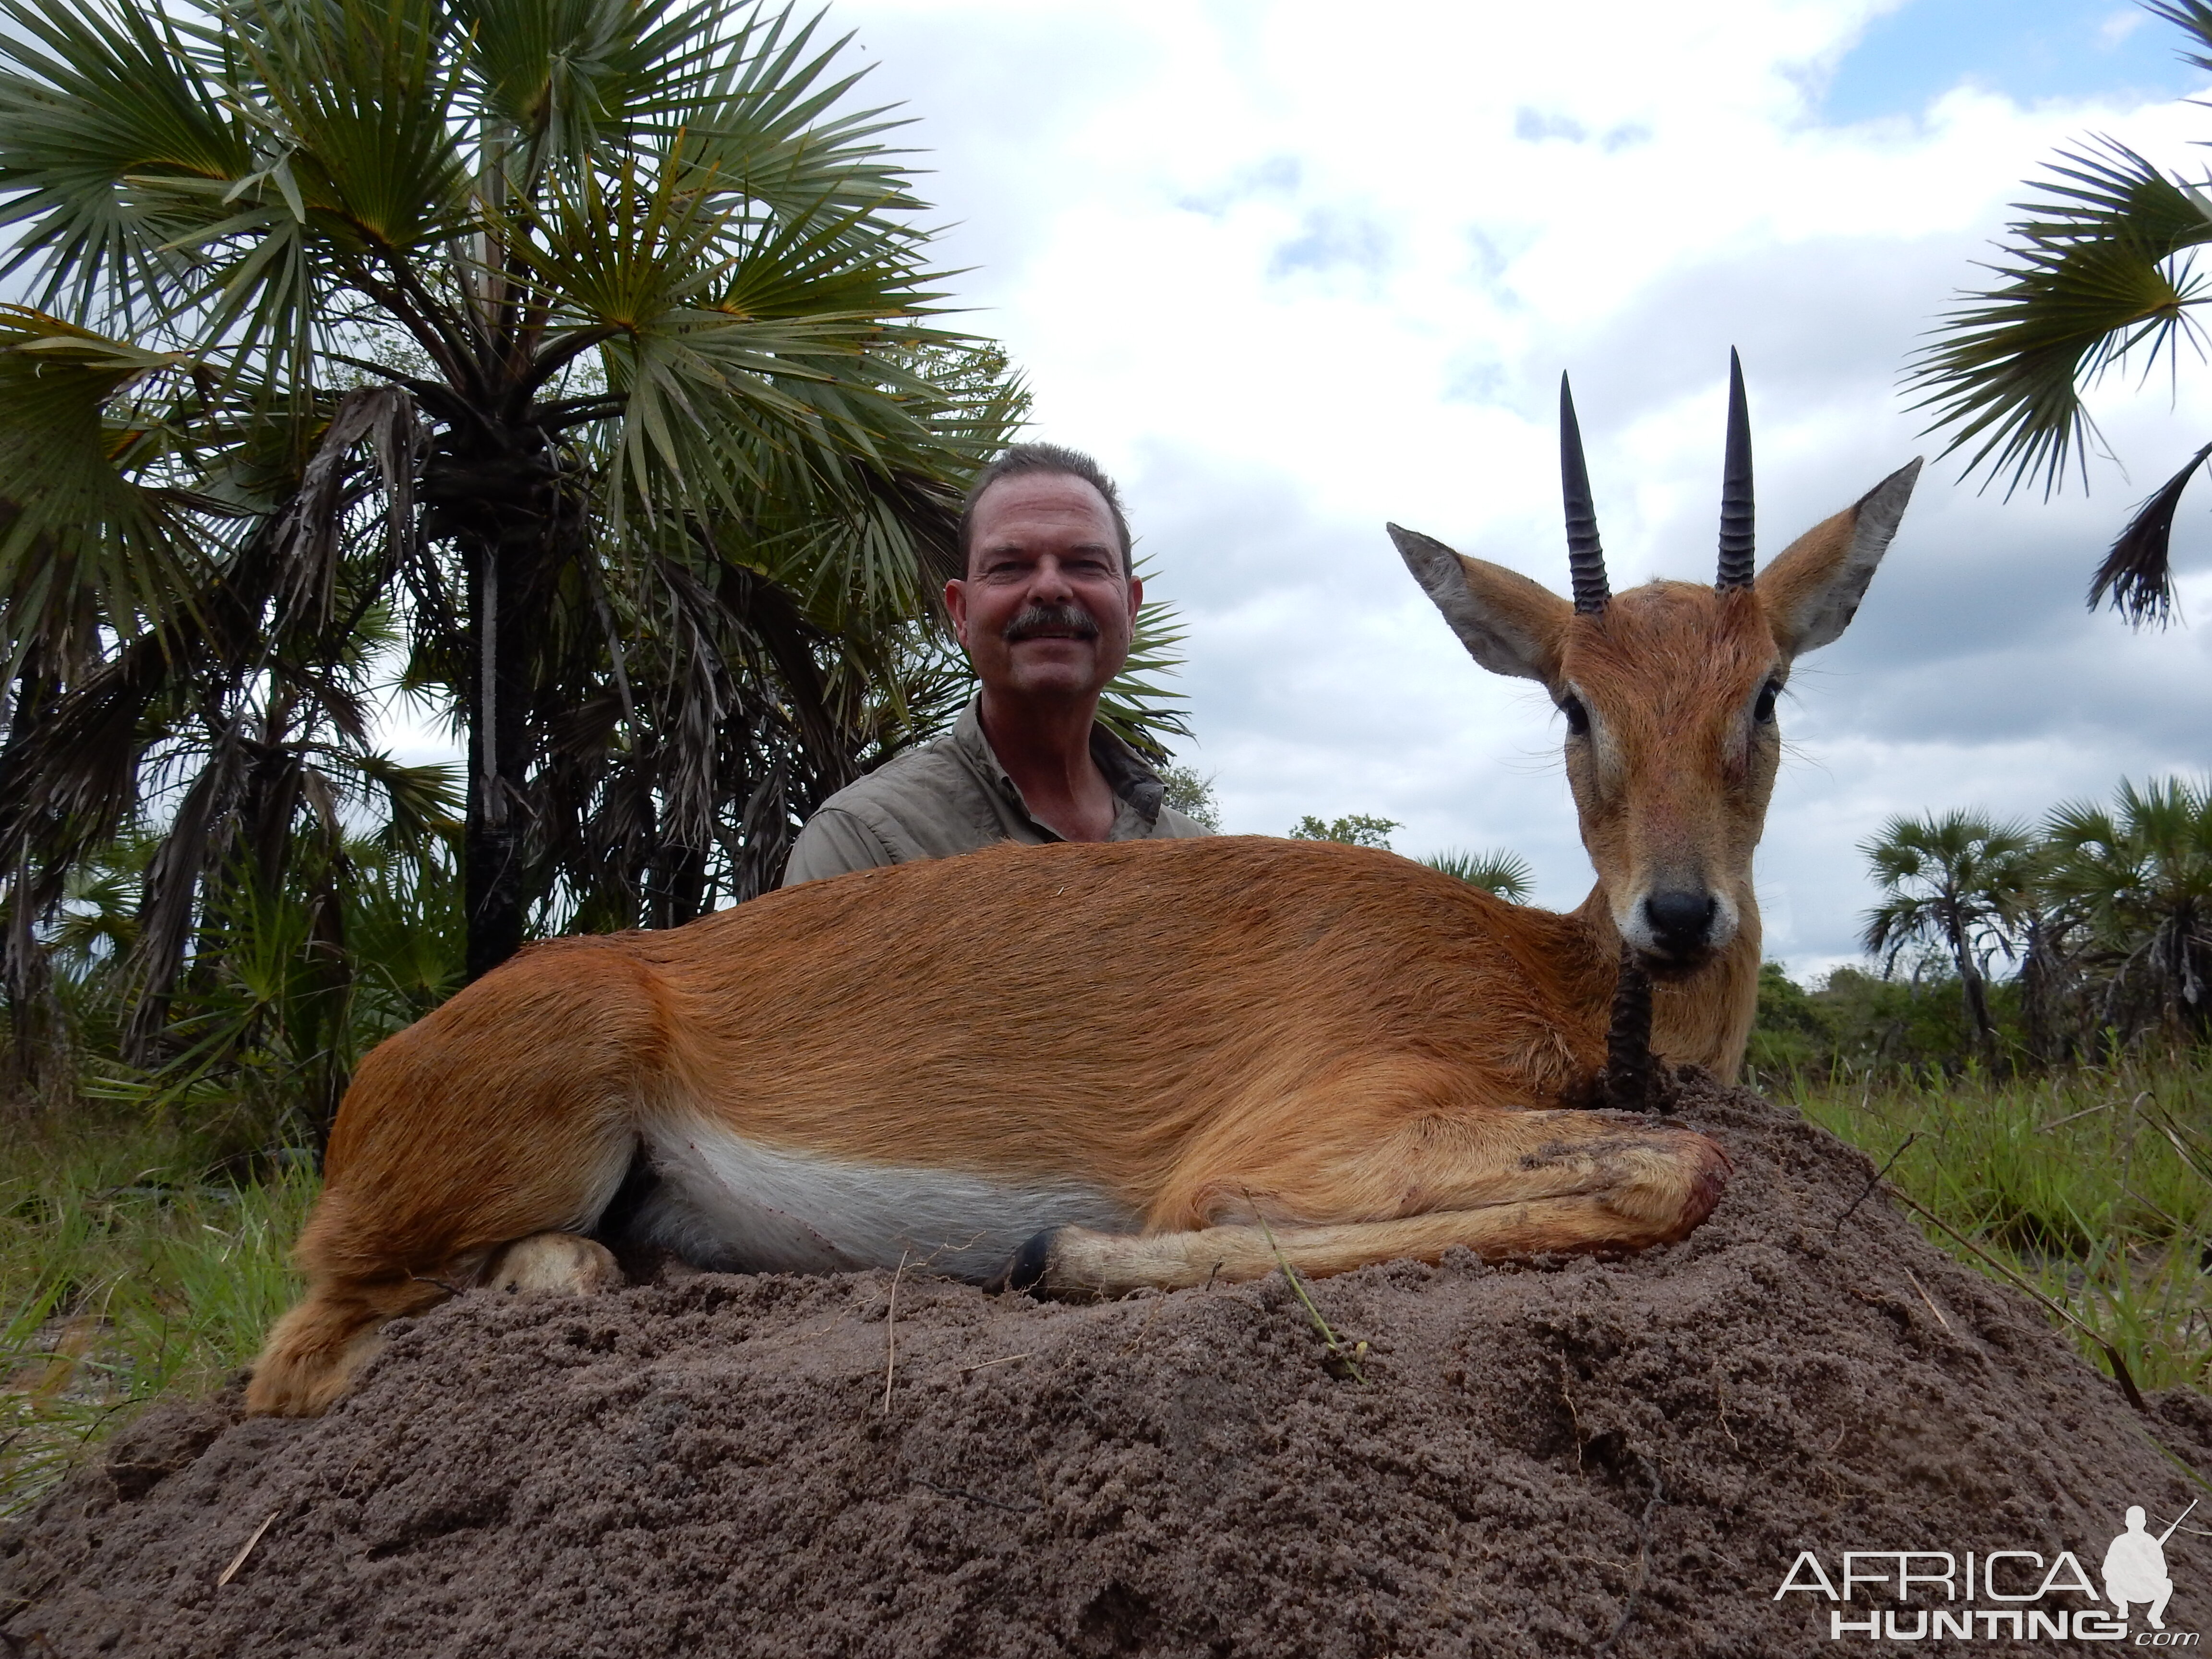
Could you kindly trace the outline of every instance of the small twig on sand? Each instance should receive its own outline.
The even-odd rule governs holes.
[[[2130,1405],[2148,1415],[2149,1411],[2117,1347],[2071,1311],[2032,1284],[2020,1273],[1970,1241],[1913,1199],[1893,1188],[1893,1194],[1916,1212],[2083,1334],[2104,1352],[2112,1366],[2114,1379]]]
[[[1909,1268],[1904,1268],[1905,1275],[1930,1311],[1944,1328],[1948,1329],[1948,1322],[1923,1286]]]
[[[227,1585],[239,1571],[261,1538],[277,1517],[281,1510],[271,1512],[255,1530],[216,1581],[217,1589]]]
[[[965,1375],[974,1371],[1029,1358],[1034,1357],[1034,1351],[1001,1357],[958,1368],[956,1374]]]
[[[888,1293],[886,1317],[886,1371],[882,1410],[887,1415],[890,1408],[895,1367],[895,1322],[896,1291],[907,1261],[907,1252],[903,1253]]]
[[[1031,1503],[1017,1504],[998,1499],[958,1488],[943,1486],[916,1476],[908,1475],[909,1480],[940,1495],[957,1498],[1018,1513],[1036,1512],[1042,1506]]]
[[[1604,1639],[1590,1650],[1594,1656],[1610,1652],[1632,1620],[1648,1576],[1650,1532],[1653,1513],[1665,1501],[1657,1468],[1640,1452],[1636,1461],[1650,1486],[1650,1495],[1638,1520],[1638,1553],[1635,1577],[1615,1625]]]
[[[1863,1190],[1838,1218],[1832,1230],[1832,1238],[1839,1234],[1841,1227],[1882,1182],[1905,1151],[1918,1137],[1918,1131],[1909,1133],[1887,1160],[1870,1178]]]
[[[1341,1367],[1341,1373],[1363,1384],[1367,1381],[1356,1363],[1367,1352],[1368,1345],[1364,1340],[1354,1344],[1344,1344],[1329,1327],[1272,1233],[1266,1220],[1255,1204],[1254,1215],[1293,1292],[1304,1307],[1325,1344],[1331,1370]]]
[[[1726,1416],[1724,1387],[1719,1377],[1719,1362],[1716,1361],[1709,1374],[1713,1379],[1718,1421],[1736,1450],[1741,1451],[1741,1443],[1735,1435]]]

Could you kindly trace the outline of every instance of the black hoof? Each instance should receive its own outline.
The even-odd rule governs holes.
[[[1041,1297],[1050,1261],[1053,1242],[1059,1228],[1047,1228],[1032,1236],[1012,1258],[1001,1279],[1000,1287]]]

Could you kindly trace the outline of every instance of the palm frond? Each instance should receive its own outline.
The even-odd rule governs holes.
[[[2183,493],[2198,470],[2212,455],[2212,444],[2207,444],[2137,508],[2094,574],[2087,599],[2092,610],[2109,597],[2113,607],[2136,626],[2153,620],[2162,623],[2171,616],[2172,599],[2170,546],[2172,524]]]
[[[107,421],[108,406],[124,387],[187,362],[181,354],[151,352],[23,307],[0,305],[0,596],[5,596],[0,643],[11,676],[27,651],[39,644],[67,659],[97,648],[92,633],[102,625],[128,632],[166,617],[177,591],[190,580],[189,538],[173,494],[137,483],[116,464],[136,434]]]
[[[1498,849],[1480,853],[1454,850],[1439,853],[1420,860],[1422,863],[1511,903],[1525,902],[1534,891],[1534,870],[1526,859],[1509,850]]]
[[[1928,431],[1954,428],[1945,453],[1971,448],[1966,469],[2008,476],[2007,490],[2040,477],[2047,492],[2057,488],[2094,433],[2080,393],[2108,368],[2141,350],[2147,372],[2196,337],[2190,313],[2208,297],[2185,254],[2212,239],[2212,202],[2116,141],[2062,155],[2041,200],[2025,204],[1996,265],[1997,286],[1966,296],[1908,368],[1906,386],[1932,417]]]
[[[328,0],[314,5],[279,4],[276,0],[234,0],[222,13],[251,67],[263,166],[231,186],[236,199],[281,198],[296,221],[313,224],[342,252],[357,250],[380,256],[419,249],[458,228],[465,212],[467,170],[455,138],[458,67],[453,58],[455,19],[438,0]]]
[[[2185,51],[2176,54],[2195,67],[2212,70],[2212,6],[2204,0],[2141,0],[2147,11],[2182,28],[2202,50]]]
[[[588,173],[602,145],[707,76],[723,9],[710,0],[688,6],[613,0],[457,0],[453,9],[465,35],[465,59],[477,86],[477,102],[490,118],[484,180],[526,197],[548,167],[573,182]]]
[[[1188,695],[1160,684],[1160,677],[1178,672],[1187,630],[1172,606],[1150,600],[1138,612],[1128,659],[1102,695],[1097,713],[1098,721],[1155,766],[1168,759],[1170,738],[1189,738],[1193,734],[1181,705],[1188,702]]]
[[[742,50],[732,54],[715,85],[695,106],[668,113],[693,140],[685,151],[690,185],[719,198],[754,201],[781,221],[844,215],[852,225],[894,226],[924,206],[914,195],[900,155],[875,141],[904,124],[884,108],[838,109],[866,71],[835,76],[831,67],[852,39],[848,34],[808,57],[822,13],[793,29],[787,11],[747,24]]]
[[[0,6],[13,40],[0,68],[0,223],[27,224],[0,274],[36,265],[43,270],[42,307],[68,305],[94,321],[131,320],[167,308],[178,283],[190,281],[191,260],[176,246],[179,237],[206,222],[210,206],[194,195],[176,196],[170,185],[195,182],[226,187],[251,167],[249,130],[224,104],[222,89],[179,32],[153,10],[70,0],[35,8],[9,0]]]

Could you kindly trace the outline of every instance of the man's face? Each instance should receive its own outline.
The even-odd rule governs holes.
[[[991,485],[975,506],[967,577],[947,584],[945,598],[959,639],[986,688],[999,695],[1049,700],[1094,697],[1121,668],[1127,654],[1142,583],[1123,575],[1121,554],[1107,502],[1091,485],[1068,474],[1018,474]]]

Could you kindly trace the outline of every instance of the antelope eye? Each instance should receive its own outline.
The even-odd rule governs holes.
[[[1587,709],[1579,699],[1571,695],[1560,701],[1559,707],[1566,719],[1571,735],[1580,737],[1587,736],[1591,726]]]
[[[1775,718],[1777,699],[1780,687],[1773,682],[1770,682],[1763,687],[1753,710],[1755,722],[1761,724],[1771,724]]]

